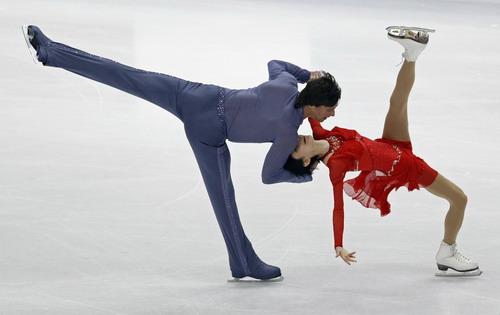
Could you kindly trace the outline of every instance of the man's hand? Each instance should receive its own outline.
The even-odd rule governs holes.
[[[356,252],[352,252],[350,253],[345,249],[344,248],[339,246],[340,247],[336,247],[335,252],[336,250],[336,258],[340,256],[348,265],[352,265],[350,264],[358,261],[354,259],[357,258],[353,255],[357,253]]]
[[[313,80],[321,78],[323,76],[323,72],[321,71],[315,71],[311,72],[309,81],[307,82],[309,82]]]

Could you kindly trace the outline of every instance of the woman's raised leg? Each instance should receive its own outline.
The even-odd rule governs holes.
[[[411,141],[410,137],[408,119],[408,101],[415,79],[415,63],[420,53],[425,49],[429,39],[428,34],[418,29],[414,30],[408,29],[401,30],[395,29],[396,33],[388,29],[389,31],[388,38],[397,42],[406,50],[403,54],[404,61],[402,65],[397,78],[396,85],[390,99],[390,106],[386,118],[382,137],[386,139],[404,142]]]
[[[395,88],[394,89],[390,99],[390,106],[385,121],[382,137],[386,139],[404,142],[409,142],[410,140],[408,117],[408,99],[415,80],[415,62],[404,61],[398,75]]]

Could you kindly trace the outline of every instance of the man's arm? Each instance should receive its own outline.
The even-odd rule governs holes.
[[[289,156],[293,151],[297,145],[298,137],[297,135],[291,135],[289,136],[277,137],[273,143],[265,159],[262,171],[262,180],[264,184],[270,184],[282,182],[286,182],[299,183],[311,181],[313,176],[309,175],[303,176],[298,176],[288,171],[283,168]]]
[[[302,83],[306,83],[310,80],[311,76],[311,72],[305,69],[303,69],[293,64],[284,61],[276,60],[272,60],[268,62],[269,80],[273,80],[282,76],[287,76],[287,74],[293,76],[297,82]]]

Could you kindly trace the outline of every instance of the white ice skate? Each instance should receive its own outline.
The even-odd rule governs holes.
[[[32,46],[30,42],[34,37],[33,31],[29,29],[26,25],[23,25],[21,26],[23,34],[24,37],[30,53],[36,65],[37,64],[42,64],[38,61],[37,57],[37,53],[33,46]]]
[[[385,29],[388,31],[388,38],[395,41],[399,43],[403,46],[405,50],[403,54],[402,53],[404,59],[411,62],[415,62],[420,54],[425,48],[429,40],[429,35],[427,34],[436,30],[430,29],[417,27],[395,26],[390,26]]]
[[[477,262],[474,262],[465,257],[457,251],[456,247],[456,243],[452,245],[449,245],[441,241],[441,245],[436,256],[437,267],[441,271],[437,273],[436,272],[435,276],[452,277],[456,277],[479,276],[482,272],[479,268]],[[453,272],[447,270],[449,269],[455,270]]]

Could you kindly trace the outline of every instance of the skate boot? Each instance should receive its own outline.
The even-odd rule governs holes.
[[[275,266],[269,265],[263,262],[264,261],[259,261],[257,265],[252,268],[251,272],[247,275],[233,272],[232,274],[233,278],[232,280],[228,280],[228,282],[238,282],[242,281],[244,282],[267,281],[282,281],[283,279],[280,268]]]
[[[441,272],[436,274],[436,276],[478,276],[483,272],[479,268],[477,262],[474,262],[465,257],[457,251],[456,247],[456,243],[452,245],[449,245],[441,241],[441,245],[436,256],[437,267]],[[452,269],[457,272],[448,273],[447,270]]]
[[[435,30],[415,27],[395,26],[390,26],[385,29],[388,31],[388,38],[397,42],[401,44],[405,50],[402,55],[406,61],[415,62],[421,52],[425,49],[427,44],[429,40],[428,32],[435,32]]]
[[[38,27],[30,25],[31,26],[26,26],[22,26],[23,35],[31,55],[35,63],[43,63],[47,60],[47,56],[44,47],[48,45],[52,41],[42,33]]]

